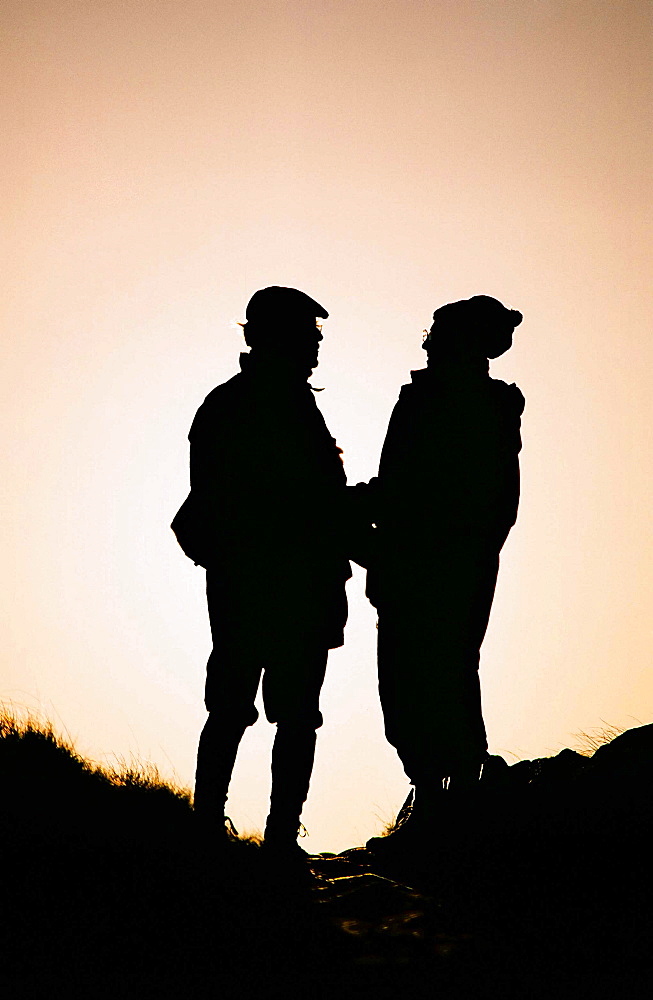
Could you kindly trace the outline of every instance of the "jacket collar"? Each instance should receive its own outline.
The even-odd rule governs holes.
[[[462,363],[450,358],[428,366],[427,368],[411,371],[411,377],[413,384],[425,387],[429,384],[441,384],[446,383],[471,384],[489,378],[489,362],[486,358],[470,363],[467,359]]]

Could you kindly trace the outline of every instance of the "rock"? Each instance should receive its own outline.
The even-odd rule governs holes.
[[[540,759],[534,762],[540,766],[529,782],[540,790],[551,791],[561,791],[567,788],[583,771],[589,765],[586,757],[570,749],[566,748],[553,757]]]
[[[631,792],[641,795],[650,785],[653,768],[653,723],[628,730],[608,743],[600,747],[589,760],[585,775],[589,783],[603,785],[622,792]]]
[[[509,766],[501,756],[489,756],[483,767],[481,778],[481,786],[483,790],[513,793],[535,788],[539,790],[553,790],[565,788],[578,776],[587,765],[588,759],[570,749],[564,749],[558,755],[552,757],[521,761]]]
[[[488,791],[505,789],[510,784],[509,771],[510,769],[508,764],[501,756],[495,755],[488,755],[483,765],[481,776],[481,788]]]

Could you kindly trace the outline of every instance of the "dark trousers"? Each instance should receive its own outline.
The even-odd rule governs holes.
[[[322,724],[319,702],[328,654],[323,638],[299,619],[289,620],[288,607],[277,594],[258,606],[238,590],[225,587],[222,580],[213,583],[210,574],[207,579],[207,594],[214,645],[208,662],[205,700],[209,715],[199,741],[195,790],[195,810],[207,818],[221,822],[237,750],[245,729],[256,721],[258,713],[254,703],[261,680],[266,718],[277,725],[272,757],[272,790],[267,832],[296,837],[302,807],[307,795],[314,758],[317,728]]]
[[[487,747],[478,672],[480,647],[487,628],[497,578],[498,556],[459,552],[429,563],[428,574],[409,576],[404,590],[387,588],[388,598],[379,604],[378,649],[379,689],[387,739],[397,750],[407,775],[413,784],[434,785],[451,776],[481,766]]]

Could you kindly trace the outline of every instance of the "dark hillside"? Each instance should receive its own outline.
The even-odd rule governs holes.
[[[237,842],[215,853],[198,840],[188,795],[134,769],[112,774],[92,766],[49,730],[5,720],[0,727],[0,849],[3,861],[1,942],[3,979],[20,996],[153,997],[292,996],[521,997],[648,996],[653,982],[653,917],[651,868],[653,725],[632,729],[586,758],[567,750],[555,757],[508,766],[498,758],[489,759],[476,801],[451,801],[439,829],[415,834],[409,822],[392,835],[336,857],[318,856],[301,868],[271,864],[255,843]]]

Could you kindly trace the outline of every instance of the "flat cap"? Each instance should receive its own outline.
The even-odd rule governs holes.
[[[283,286],[270,286],[254,292],[246,308],[246,321],[251,322],[279,319],[299,319],[328,318],[328,313],[324,307],[305,293],[297,289]]]

